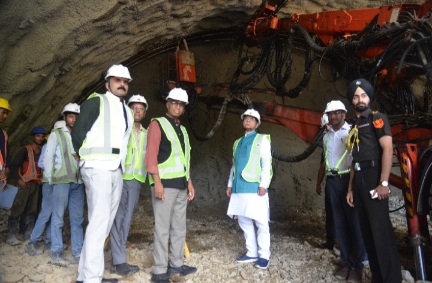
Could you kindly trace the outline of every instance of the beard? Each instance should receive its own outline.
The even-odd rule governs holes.
[[[358,112],[362,112],[366,110],[368,107],[364,105],[358,105],[360,106],[355,106],[355,110]]]

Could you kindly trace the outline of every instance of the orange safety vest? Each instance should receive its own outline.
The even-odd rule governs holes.
[[[3,131],[4,139],[4,151],[5,155],[4,158],[0,150],[0,163],[1,169],[2,169],[6,168],[7,152],[8,135],[7,135],[6,131],[2,130]]]
[[[21,179],[25,182],[29,182],[34,181],[40,183],[41,183],[42,179],[42,171],[41,169],[37,167],[37,163],[34,158],[34,153],[32,147],[29,145],[25,146],[26,150],[27,148],[28,156],[28,160],[23,162],[23,164],[21,170],[25,172],[23,174],[19,174]]]

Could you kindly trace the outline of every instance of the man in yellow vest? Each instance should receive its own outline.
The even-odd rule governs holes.
[[[326,179],[325,193],[329,195],[332,213],[336,239],[339,245],[341,256],[341,265],[335,274],[336,278],[350,282],[361,282],[363,274],[363,262],[367,257],[362,237],[359,223],[355,209],[349,206],[346,201],[346,197],[348,190],[350,175],[350,169],[352,158],[345,147],[345,142],[351,127],[345,120],[347,111],[344,104],[338,100],[333,100],[326,104],[325,112],[328,117],[330,128],[323,137],[324,159],[324,163]]]
[[[131,265],[127,263],[126,244],[134,209],[139,199],[141,187],[146,180],[147,173],[143,163],[146,151],[147,135],[147,130],[143,127],[141,123],[145,116],[148,106],[146,99],[142,96],[138,94],[131,96],[128,102],[128,106],[132,109],[134,116],[134,123],[132,132],[129,139],[125,163],[125,170],[123,173],[123,187],[122,194],[116,216],[110,232],[110,240],[113,265],[112,272],[122,276],[129,276],[139,271],[139,267],[135,265]]]
[[[153,119],[148,128],[148,137],[145,161],[150,181],[152,197],[152,203],[155,221],[153,253],[154,261],[151,282],[170,283],[169,277],[185,276],[197,272],[195,267],[184,265],[184,247],[186,235],[186,214],[187,200],[191,201],[195,197],[195,192],[190,175],[190,148],[189,138],[186,130],[180,123],[180,117],[184,113],[188,98],[186,91],[180,88],[174,88],[168,93],[166,106],[167,112],[165,117]]]
[[[237,217],[239,225],[243,230],[246,243],[247,253],[236,259],[236,262],[243,263],[254,262],[256,267],[262,269],[267,269],[269,264],[270,256],[269,202],[267,189],[269,187],[272,176],[272,164],[270,137],[269,135],[259,134],[255,131],[260,124],[260,115],[255,109],[249,109],[241,115],[245,136],[235,141],[233,148],[233,165],[230,172],[226,193],[230,200],[228,208],[227,215],[233,218]]]
[[[50,263],[56,265],[64,267],[68,264],[63,255],[63,242],[62,233],[64,221],[64,214],[67,207],[69,208],[69,212],[72,253],[69,263],[78,264],[83,242],[83,229],[82,225],[84,218],[83,212],[85,196],[84,189],[79,173],[78,162],[72,144],[71,137],[71,133],[77,118],[80,112],[80,106],[75,103],[69,103],[63,107],[62,113],[66,125],[59,129],[55,129],[50,135],[47,142],[47,146],[44,155],[44,177],[50,185],[53,185],[52,196],[51,237],[51,256]]]
[[[8,231],[7,244],[12,245],[16,245],[21,243],[15,236],[18,218],[20,218],[20,232],[23,238],[29,237],[33,229],[38,211],[37,207],[38,203],[40,187],[42,180],[42,173],[37,164],[41,151],[41,147],[45,140],[45,129],[39,126],[33,128],[31,132],[33,139],[32,144],[22,147],[13,160],[11,167],[11,177],[17,182],[19,189],[14,201],[8,221]]]
[[[81,105],[80,113],[72,131],[72,140],[75,151],[79,154],[80,162],[80,170],[85,186],[88,208],[88,225],[86,229],[85,236],[79,263],[77,282],[93,283],[108,282],[117,282],[117,279],[103,279],[104,267],[104,243],[111,229],[112,224],[116,215],[122,192],[123,184],[122,174],[125,169],[125,160],[129,138],[133,125],[132,113],[125,103],[123,98],[127,95],[131,78],[128,68],[122,65],[114,65],[109,68],[105,77],[106,81],[105,86],[108,91],[104,94],[94,94]]]

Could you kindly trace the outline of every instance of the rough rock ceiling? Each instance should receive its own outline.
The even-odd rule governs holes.
[[[37,124],[48,127],[47,118],[60,112],[62,106],[73,100],[77,101],[86,89],[101,80],[103,73],[111,64],[123,62],[136,63],[144,58],[143,54],[157,53],[181,37],[190,37],[214,34],[222,35],[224,31],[241,31],[249,18],[260,4],[261,0],[242,0],[232,1],[210,0],[124,0],[112,1],[83,0],[71,1],[49,0],[21,1],[4,0],[0,2],[0,22],[2,26],[0,33],[0,96],[10,100],[13,111],[6,124],[1,126],[7,128],[11,139],[20,142],[27,137],[31,128]],[[386,4],[381,1],[357,1],[293,0],[279,13],[299,13],[341,8],[348,8]]]

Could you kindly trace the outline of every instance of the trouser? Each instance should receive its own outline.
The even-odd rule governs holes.
[[[40,185],[35,182],[28,182],[25,189],[19,188],[13,204],[9,218],[17,221],[20,217],[20,232],[23,233],[28,229],[33,229],[33,227],[29,227],[27,221],[33,221],[33,225],[35,220],[37,216],[37,207],[39,195]]]
[[[51,249],[52,254],[63,252],[63,243],[62,234],[64,222],[64,216],[66,208],[69,207],[69,214],[71,231],[72,256],[79,256],[81,252],[83,243],[83,228],[82,226],[84,218],[83,209],[84,211],[84,203],[85,195],[83,185],[76,183],[67,183],[65,184],[54,184],[53,187],[53,198],[52,196],[53,203],[51,223],[51,238],[52,242]]]
[[[246,255],[250,257],[256,257],[263,258],[269,260],[270,258],[270,236],[269,225],[268,221],[264,222],[260,222],[247,217],[241,216],[237,216],[239,225],[243,231],[246,243],[247,254]],[[255,224],[257,228],[255,231]]]
[[[349,173],[341,179],[339,178],[327,178],[326,182],[326,186],[330,195],[334,220],[336,239],[338,243],[341,254],[341,261],[342,265],[352,268],[363,268],[363,262],[366,258],[366,252],[361,234],[360,226],[355,208],[350,207],[347,203],[346,198],[349,182]]]
[[[325,221],[326,241],[327,245],[333,247],[335,244],[335,235],[334,220],[332,207],[330,195],[327,185],[325,187],[325,212],[326,214]]]
[[[388,199],[378,200],[378,198],[372,199],[370,194],[370,190],[375,189],[380,180],[381,167],[371,167],[357,172],[355,172],[353,183],[354,189],[354,201],[357,211],[363,238],[368,255],[370,267],[372,274],[372,283],[396,283],[402,281],[400,263],[396,240],[393,228],[390,220]]]
[[[110,240],[113,263],[115,265],[126,263],[127,259],[126,250],[126,244],[128,235],[135,206],[138,202],[140,194],[142,183],[134,179],[135,180],[123,180],[123,188],[120,202],[115,219],[110,232]]]
[[[151,187],[152,197],[152,204],[155,221],[153,255],[154,259],[153,274],[159,274],[167,272],[168,265],[176,268],[183,265],[184,251],[184,246],[186,235],[186,219],[187,197],[187,189],[165,188],[165,200],[156,199],[154,193],[154,186]],[[169,243],[171,244],[168,250],[168,243]]]
[[[117,211],[121,196],[123,183],[121,169],[110,170],[91,168],[81,168],[81,174],[84,182],[87,199],[88,211],[88,224],[86,231],[78,268],[78,281],[83,281],[86,283],[100,283],[102,279],[104,271],[104,243],[109,233]]]
[[[42,186],[42,199],[41,210],[38,216],[33,230],[30,237],[29,243],[35,243],[40,241],[42,234],[47,227],[45,239],[45,243],[51,243],[51,237],[50,220],[52,212],[52,194],[53,186],[46,182]]]

